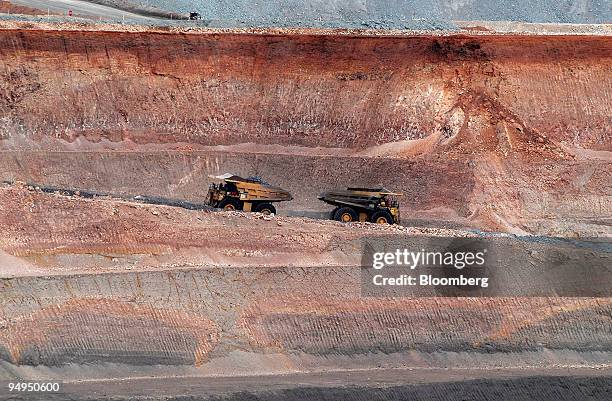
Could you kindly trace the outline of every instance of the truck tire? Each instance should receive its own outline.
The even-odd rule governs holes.
[[[242,210],[242,203],[235,199],[229,198],[225,198],[220,202],[219,207],[225,211],[237,211]]]
[[[255,206],[254,210],[255,212],[259,212],[266,215],[275,214],[276,214],[276,210],[274,206],[272,204],[268,203],[262,203]]]
[[[334,208],[330,213],[329,216],[330,221],[331,220],[335,220],[335,217],[336,213],[339,209],[339,207]]]
[[[349,207],[340,207],[336,212],[334,218],[335,220],[347,223],[347,222],[351,222],[358,221],[359,216],[358,214],[353,208]]]
[[[372,223],[383,224],[394,224],[394,220],[393,217],[388,211],[384,210],[380,210],[373,213],[370,220]]]

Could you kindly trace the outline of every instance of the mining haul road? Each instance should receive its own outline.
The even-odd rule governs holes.
[[[143,23],[150,23],[160,19],[130,12],[111,7],[84,1],[72,0],[10,0],[13,4],[31,7],[57,14],[67,15],[70,9],[75,15],[93,17],[99,17],[105,19],[116,19],[120,20],[124,18],[133,21]]]
[[[153,400],[182,399],[187,396],[191,400],[251,400],[288,401],[297,400],[316,401],[324,399],[345,400],[397,400],[402,399],[451,401],[468,399],[477,401],[484,400],[508,401],[520,399],[557,400],[607,400],[612,384],[608,378],[610,373],[608,369],[579,368],[570,370],[561,368],[547,369],[538,368],[522,369],[491,369],[487,370],[466,368],[462,369],[386,369],[284,374],[280,375],[225,377],[146,377],[117,380],[107,379],[64,382],[61,393],[40,395],[32,394],[17,394],[0,396],[0,400],[85,400],[104,399],[112,395],[114,400]],[[586,394],[584,390],[593,384],[598,386],[592,393]],[[345,383],[354,383],[349,388]]]

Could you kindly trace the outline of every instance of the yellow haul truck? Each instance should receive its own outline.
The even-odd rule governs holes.
[[[208,197],[208,202],[209,206],[226,210],[240,210],[250,212],[259,212],[265,214],[275,214],[276,210],[272,203],[293,200],[292,195],[287,191],[278,187],[272,186],[258,177],[252,177],[244,178],[231,174],[225,174],[218,176],[210,176],[208,177],[220,183],[210,183]]]
[[[321,194],[318,198],[324,202],[336,206],[330,214],[331,219],[343,222],[351,222],[356,221],[365,222],[367,221],[382,224],[400,224],[400,217],[399,204],[395,197],[403,194],[391,192],[384,188],[347,188],[347,190],[330,191]]]

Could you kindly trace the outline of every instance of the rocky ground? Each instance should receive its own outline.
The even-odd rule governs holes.
[[[552,0],[537,1],[531,0],[516,1],[510,8],[503,2],[487,0],[466,1],[448,0],[408,0],[398,1],[386,0],[364,1],[349,1],[335,0],[323,2],[308,0],[283,0],[279,1],[263,0],[256,1],[246,0],[221,1],[181,0],[176,1],[158,0],[94,0],[96,2],[134,10],[159,10],[182,13],[199,12],[207,19],[231,20],[257,26],[280,26],[343,27],[347,28],[362,27],[378,27],[388,29],[401,29],[420,24],[422,29],[444,26],[453,20],[472,20],[485,21],[490,20],[559,23],[608,23],[611,17],[610,10],[605,1],[595,0],[574,0],[560,3]]]

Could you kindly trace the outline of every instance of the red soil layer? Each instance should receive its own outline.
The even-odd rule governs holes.
[[[239,35],[235,34],[189,34],[16,31],[1,31],[0,38],[1,69],[4,79],[0,110],[14,123],[20,122],[22,134],[39,142],[44,137],[73,141],[80,137],[118,141],[130,139],[138,143],[175,143],[228,144],[249,142],[359,148],[399,140],[425,137],[437,131],[449,136],[479,120],[486,126],[494,127],[500,123],[519,127],[526,136],[544,136],[556,142],[563,141],[586,148],[610,150],[610,73],[612,42],[611,37],[549,36],[488,36],[406,37],[402,38]]]

